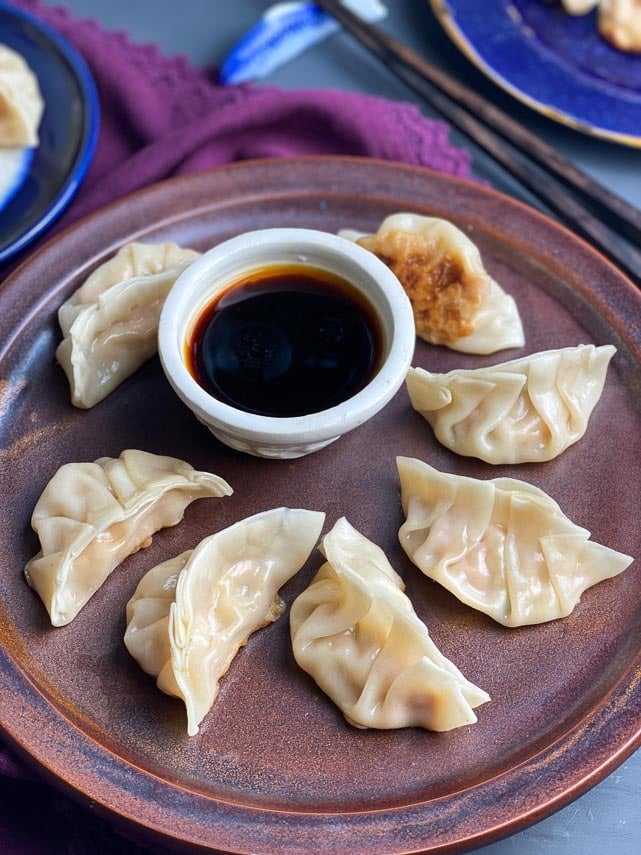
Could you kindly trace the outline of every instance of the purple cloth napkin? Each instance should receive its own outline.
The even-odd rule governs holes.
[[[38,0],[15,0],[15,6],[42,19],[68,38],[85,58],[96,81],[101,108],[101,126],[97,151],[82,189],[60,221],[38,243],[46,242],[53,233],[111,201],[166,177],[203,170],[243,159],[318,154],[335,154],[368,156],[426,166],[463,177],[470,176],[470,154],[451,145],[448,127],[442,122],[424,118],[416,106],[340,91],[307,90],[285,91],[280,88],[247,84],[231,88],[216,85],[215,73],[192,67],[184,57],[165,57],[154,44],[135,44],[122,32],[105,32],[95,21],[75,19],[66,9],[47,7]],[[89,852],[143,852],[113,831],[107,823],[50,787],[0,743],[0,851],[5,855],[82,855]],[[30,246],[11,266],[28,257],[35,247]]]

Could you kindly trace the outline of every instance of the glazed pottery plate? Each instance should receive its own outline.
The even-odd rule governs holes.
[[[410,564],[397,542],[402,518],[395,458],[400,454],[424,459],[444,471],[486,478],[509,475],[529,481],[549,493],[573,521],[592,531],[593,540],[634,556],[641,556],[641,483],[636,475],[641,454],[641,293],[589,247],[537,212],[484,187],[416,168],[360,159],[308,158],[249,162],[159,184],[88,217],[33,255],[0,290],[0,421],[2,476],[0,615],[0,723],[8,741],[71,792],[134,832],[181,846],[236,852],[382,853],[462,850],[516,831],[567,803],[614,769],[641,741],[639,668],[641,664],[641,562],[586,592],[574,612],[562,621],[509,630],[463,605]],[[262,227],[303,226],[333,232],[345,227],[372,232],[386,215],[402,210],[450,218],[479,245],[489,272],[516,298],[525,326],[526,347],[487,357],[469,356],[418,342],[414,363],[438,371],[497,362],[527,353],[588,342],[617,345],[604,392],[582,441],[545,465],[495,466],[456,456],[437,444],[428,425],[411,407],[404,387],[379,415],[318,453],[288,462],[251,458],[219,444],[173,394],[155,357],[95,409],[73,409],[66,378],[53,357],[59,340],[56,310],[93,268],[128,240],[173,241],[202,251],[237,233]],[[187,737],[184,705],[160,692],[124,648],[125,606],[143,572],[247,515],[280,505],[325,511],[327,531],[341,515],[385,550],[439,649],[493,699],[478,709],[478,723],[440,735],[417,729],[382,731],[354,729],[294,662],[287,615],[253,635],[234,660],[198,736]],[[152,545],[125,560],[69,626],[53,629],[41,602],[23,580],[23,565],[39,548],[28,521],[43,487],[62,463],[117,455],[127,447],[176,456],[227,479],[235,491],[231,498],[201,500],[190,506],[182,523],[155,535]],[[288,607],[323,561],[318,551],[281,593]]]
[[[0,201],[0,263],[24,248],[51,225],[67,207],[85,176],[95,149],[99,118],[98,98],[92,78],[83,60],[67,40],[35,18],[0,1],[0,41],[21,55],[37,77],[45,104],[45,108],[39,130],[40,143],[33,153],[29,152],[20,162],[24,168],[9,198]]]
[[[596,12],[577,17],[568,15],[556,0],[434,0],[430,0],[433,10],[454,42],[473,63],[496,83],[522,101],[552,119],[568,125],[581,132],[633,146],[641,146],[641,55],[623,52],[614,48],[599,35],[596,23]]]

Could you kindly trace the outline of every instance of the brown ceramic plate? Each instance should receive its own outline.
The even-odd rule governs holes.
[[[471,183],[389,163],[332,158],[248,163],[158,185],[103,210],[60,236],[22,266],[0,292],[2,479],[0,614],[0,722],[8,738],[68,790],[134,831],[182,846],[236,852],[457,852],[513,832],[560,807],[605,776],[640,743],[641,562],[587,592],[570,618],[536,627],[510,631],[463,606],[411,566],[396,543],[401,516],[395,455],[423,457],[442,470],[484,477],[513,474],[550,492],[572,519],[591,530],[595,540],[632,555],[641,555],[641,479],[641,296],[616,270],[563,229],[517,202]],[[244,456],[219,445],[172,394],[155,359],[93,411],[75,411],[53,352],[59,337],[55,310],[94,266],[128,239],[173,240],[202,249],[244,230],[272,226],[374,229],[386,214],[405,209],[454,219],[480,246],[489,270],[518,301],[528,340],[522,353],[586,342],[613,343],[619,348],[585,438],[549,464],[498,468],[453,455],[436,444],[427,423],[411,410],[404,388],[379,416],[318,454],[295,461],[263,461]],[[385,732],[354,730],[295,664],[289,646],[287,617],[255,634],[236,658],[198,737],[187,738],[183,705],[159,692],[122,646],[125,604],[145,570],[241,517],[282,504],[325,510],[329,527],[341,514],[386,549],[439,648],[494,699],[479,709],[479,723],[441,735],[413,729]],[[233,498],[196,502],[178,527],[157,534],[152,545],[125,562],[68,627],[51,629],[42,605],[21,577],[23,564],[38,548],[28,523],[35,500],[59,464],[116,454],[130,446],[173,455],[226,477],[236,489]],[[437,370],[501,361],[517,352],[477,359],[419,343],[415,363]],[[321,560],[317,553],[283,591],[287,603],[306,585]]]

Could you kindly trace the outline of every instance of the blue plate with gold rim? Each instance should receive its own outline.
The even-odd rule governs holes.
[[[31,69],[36,74],[45,104],[45,108],[39,130],[40,144],[35,150],[27,150],[12,167],[16,174],[0,204],[0,264],[22,250],[51,225],[65,209],[75,194],[86,174],[96,146],[99,120],[99,106],[95,85],[86,64],[68,41],[38,19],[0,0],[0,42],[22,55]]]
[[[596,24],[596,12],[576,18],[567,14],[560,3],[548,0],[430,0],[434,12],[454,42],[475,65],[503,89],[546,116],[584,133],[635,147],[641,147],[641,55],[623,52],[613,47],[600,36]]]

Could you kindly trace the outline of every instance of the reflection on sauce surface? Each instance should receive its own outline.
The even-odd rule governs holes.
[[[382,339],[380,321],[366,299],[346,280],[318,269],[300,265],[289,265],[258,270],[224,291],[201,312],[186,342],[185,354],[188,370],[203,389],[219,400],[244,411],[275,417],[289,417],[315,413],[341,403],[362,389],[372,378],[380,366]]]

